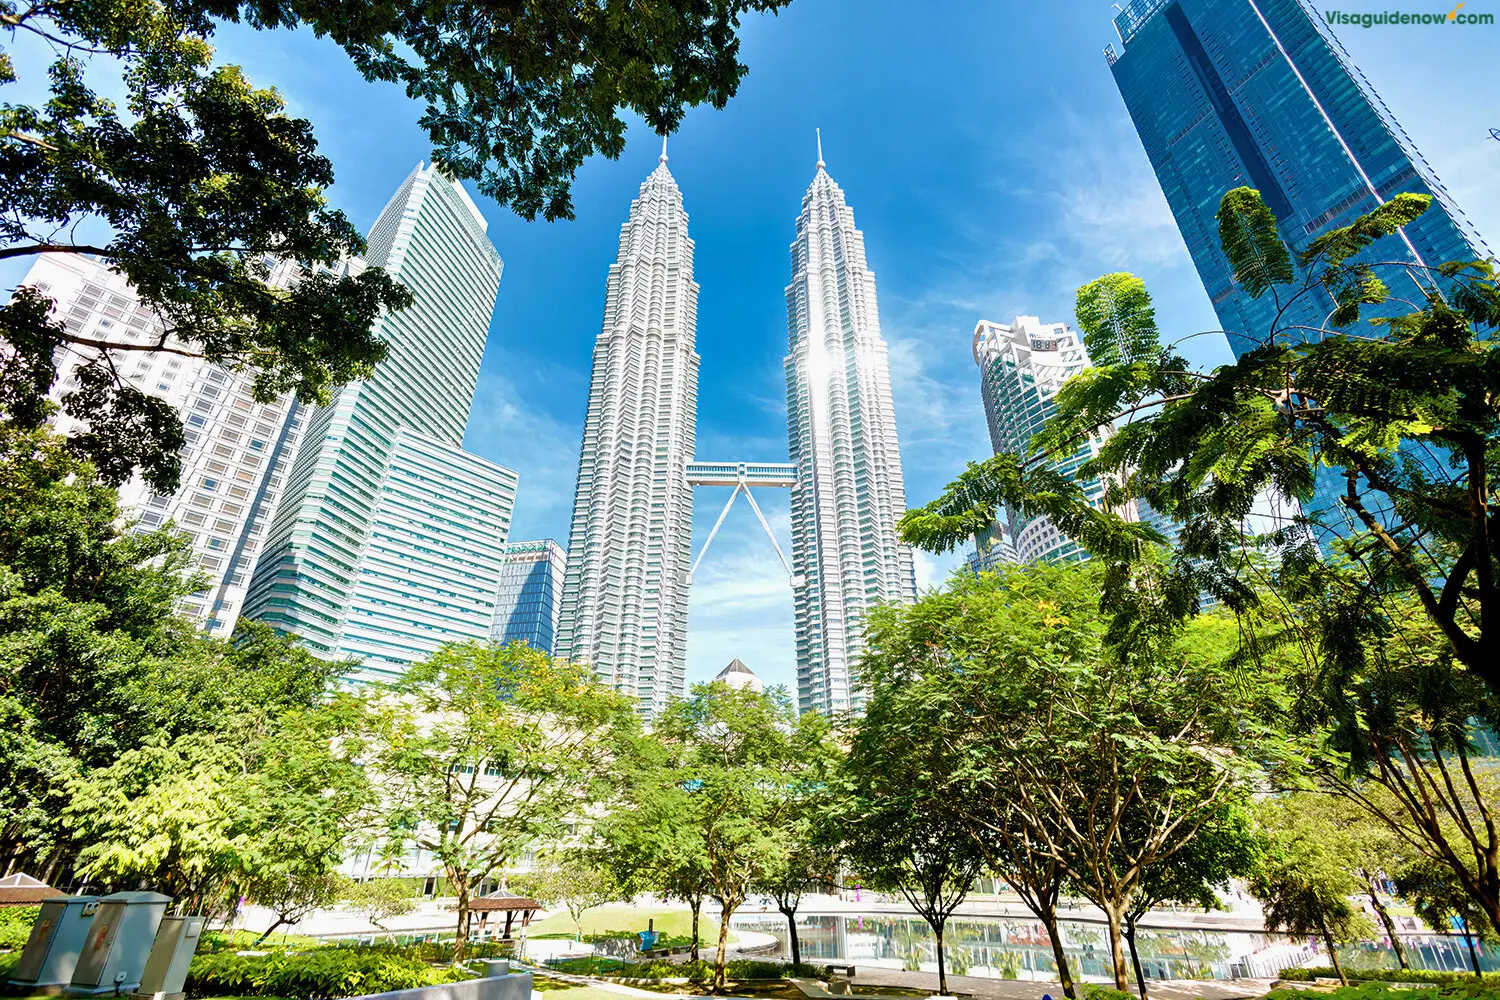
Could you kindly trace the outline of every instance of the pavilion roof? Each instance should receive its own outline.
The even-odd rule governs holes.
[[[28,875],[17,873],[0,879],[0,906],[15,906],[34,905],[47,899],[64,895],[56,889]]]

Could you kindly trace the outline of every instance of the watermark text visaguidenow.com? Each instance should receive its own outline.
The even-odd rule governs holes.
[[[1420,25],[1445,26],[1463,26],[1492,25],[1496,22],[1494,13],[1467,13],[1463,9],[1467,4],[1461,3],[1450,13],[1417,13],[1404,11],[1358,12],[1324,11],[1325,19],[1329,25],[1369,28],[1380,26],[1415,26]]]

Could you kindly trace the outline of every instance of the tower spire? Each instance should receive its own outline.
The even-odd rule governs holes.
[[[819,127],[815,129],[817,137],[817,147],[818,157],[816,165],[817,169],[823,169],[825,165],[821,143],[821,131]]]
[[[667,148],[667,136],[663,134],[662,141],[662,150],[659,159],[659,163],[664,164],[668,163]]]

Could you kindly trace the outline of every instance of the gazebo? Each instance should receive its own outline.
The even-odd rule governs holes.
[[[510,940],[513,921],[517,913],[521,913],[521,927],[526,928],[537,911],[544,907],[534,899],[503,891],[497,891],[470,901],[470,911],[478,915],[479,921],[478,927],[481,938],[485,934],[490,913],[504,912],[505,920],[502,940]]]
[[[0,906],[25,906],[36,905],[47,899],[57,897],[63,894],[47,884],[27,875],[18,873],[0,878]]]

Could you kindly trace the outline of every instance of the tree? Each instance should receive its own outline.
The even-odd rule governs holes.
[[[789,822],[796,815],[799,800],[825,786],[836,753],[827,720],[813,712],[798,717],[783,689],[760,693],[714,684],[693,686],[687,698],[672,701],[654,724],[654,736],[661,746],[650,770],[630,783],[629,809],[644,805],[650,810],[682,816],[693,824],[693,843],[701,849],[706,884],[722,906],[713,985],[716,992],[724,991],[728,928],[733,914],[754,888],[791,853]],[[663,799],[671,804],[663,810],[653,804]]]
[[[364,719],[357,700],[339,695],[324,699],[288,669],[306,669],[318,661],[262,627],[251,628],[208,677],[230,691],[224,702],[234,715],[174,741],[155,738],[122,754],[115,762],[73,779],[65,816],[79,844],[80,872],[88,879],[110,885],[149,885],[177,899],[179,911],[221,915],[233,910],[241,894],[263,892],[290,917],[315,907],[327,894],[352,832],[348,820],[366,807],[372,793],[360,760]],[[321,680],[338,664],[319,665],[308,672]],[[307,891],[315,897],[298,901],[297,894]]]
[[[1499,938],[1487,915],[1475,902],[1472,897],[1454,877],[1449,867],[1425,857],[1413,860],[1394,876],[1398,892],[1411,903],[1421,919],[1436,931],[1456,926],[1462,931],[1471,960],[1471,967],[1476,977],[1483,977],[1475,944],[1476,935],[1493,944]]]
[[[1148,867],[1124,917],[1123,933],[1129,948],[1140,997],[1148,998],[1148,990],[1137,947],[1137,923],[1153,907],[1169,902],[1200,906],[1205,910],[1222,908],[1216,890],[1227,886],[1231,879],[1247,878],[1257,871],[1260,858],[1260,844],[1245,810],[1236,805],[1228,805],[1209,821],[1189,843],[1163,862]]]
[[[1395,236],[1431,203],[1428,197],[1405,193],[1310,243],[1295,259],[1279,235],[1279,223],[1254,190],[1228,191],[1218,210],[1222,242],[1238,284],[1255,296],[1274,295],[1280,317],[1271,329],[1239,332],[1260,346],[1210,373],[1191,372],[1173,345],[1162,345],[1150,296],[1140,280],[1126,273],[1105,276],[1079,290],[1077,315],[1093,365],[1058,392],[1056,414],[1025,455],[1005,454],[970,466],[935,502],[904,516],[900,534],[910,543],[941,550],[961,543],[990,524],[1001,502],[1029,517],[1045,516],[1095,554],[1127,564],[1138,560],[1161,536],[1114,513],[1094,509],[1076,483],[1047,469],[1086,435],[1113,431],[1096,456],[1079,468],[1078,477],[1111,483],[1104,501],[1117,510],[1142,500],[1184,526],[1172,578],[1155,592],[1161,612],[1178,617],[1195,613],[1203,589],[1235,609],[1256,606],[1267,582],[1276,592],[1328,583],[1313,538],[1324,527],[1315,515],[1293,515],[1268,541],[1283,551],[1272,582],[1245,556],[1245,519],[1263,492],[1309,502],[1319,468],[1340,469],[1347,485],[1340,504],[1364,532],[1329,546],[1344,551],[1354,571],[1336,594],[1346,613],[1316,623],[1332,645],[1380,628],[1390,613],[1372,617],[1367,607],[1385,596],[1408,594],[1455,660],[1495,693],[1500,691],[1500,545],[1493,497],[1500,475],[1493,451],[1500,436],[1500,399],[1496,379],[1500,292],[1493,263],[1455,262],[1433,269],[1379,261],[1381,240]],[[1324,326],[1312,329],[1286,318],[1294,304],[1322,301],[1333,307]],[[1107,579],[1106,605],[1135,598],[1124,565]],[[1384,272],[1420,294],[1410,313],[1380,276]]]
[[[622,755],[617,776],[622,788],[619,799],[629,805],[602,818],[595,828],[603,843],[606,860],[618,882],[650,891],[664,899],[676,899],[688,904],[691,912],[691,961],[699,961],[701,907],[712,888],[698,814],[699,801],[688,789],[662,779],[676,765],[667,748],[650,735],[630,742],[628,753]]]
[[[884,781],[878,764],[891,762],[872,743],[878,727],[861,733],[849,758],[851,782],[862,788],[847,819],[845,852],[852,869],[873,889],[899,892],[930,927],[935,939],[940,995],[948,996],[944,934],[947,921],[965,898],[983,869],[985,855],[977,848],[973,834],[951,810],[943,809],[929,789],[902,787],[915,769],[896,767],[895,781]]]
[[[598,859],[579,849],[567,849],[556,853],[547,859],[543,866],[514,880],[520,891],[549,907],[562,903],[574,921],[578,941],[583,942],[582,916],[587,910],[624,897],[622,887],[608,868],[600,865]]]
[[[394,934],[385,926],[385,922],[393,918],[406,915],[416,909],[417,901],[410,886],[399,878],[382,878],[376,877],[357,883],[347,888],[343,900],[345,906],[369,920],[371,924],[384,933],[391,942],[395,942]]]
[[[381,718],[367,753],[368,765],[383,796],[371,816],[392,854],[411,842],[435,858],[457,899],[456,960],[464,956],[470,929],[470,902],[481,882],[509,866],[533,844],[558,841],[565,823],[611,796],[611,766],[636,721],[628,700],[599,684],[585,667],[556,660],[519,642],[505,645],[470,642],[450,645],[410,668],[402,679],[374,696]]]
[[[328,908],[343,899],[353,884],[348,878],[336,872],[309,870],[289,874],[269,873],[259,875],[247,881],[245,888],[248,898],[257,904],[272,911],[276,918],[250,947],[257,947],[281,927],[294,925],[313,912]]]
[[[1108,567],[1092,565],[1018,567],[1001,574],[957,574],[946,590],[927,595],[907,609],[888,609],[872,619],[870,649],[861,670],[876,686],[909,687],[918,710],[902,724],[914,746],[930,745],[933,732],[957,749],[951,805],[975,829],[1007,846],[993,850],[997,874],[1029,887],[1041,918],[1066,880],[1106,913],[1116,987],[1125,990],[1128,978],[1121,937],[1123,921],[1149,870],[1182,852],[1228,806],[1243,799],[1265,765],[1288,756],[1276,724],[1282,698],[1275,684],[1260,678],[1253,686],[1216,654],[1234,622],[1206,619],[1185,636],[1171,624],[1138,619],[1131,624],[1134,639],[1129,649],[1109,648],[1104,639],[1119,623],[1097,612],[1097,596]],[[1142,574],[1137,581],[1143,590],[1154,582]],[[1037,854],[1057,867],[1037,866]]]
[[[770,864],[756,887],[775,899],[778,910],[787,920],[790,949],[793,965],[801,965],[800,941],[796,924],[796,917],[802,895],[811,889],[827,889],[838,885],[841,856],[836,835],[829,828],[833,804],[831,796],[822,791],[814,791],[799,800],[797,810],[786,820],[787,852]]]
[[[1344,985],[1349,984],[1337,951],[1339,942],[1355,940],[1373,931],[1367,919],[1350,903],[1350,897],[1362,891],[1359,879],[1352,874],[1358,863],[1350,844],[1315,810],[1305,810],[1298,798],[1266,802],[1258,818],[1267,844],[1261,870],[1249,881],[1250,892],[1263,903],[1266,928],[1302,935],[1318,934],[1323,940],[1336,974]]]
[[[364,242],[341,213],[328,209],[323,192],[333,181],[332,165],[317,153],[311,123],[288,116],[276,92],[255,89],[238,66],[212,65],[211,34],[224,21],[261,29],[307,27],[341,46],[367,80],[398,83],[426,108],[422,120],[439,166],[527,218],[571,218],[570,182],[583,162],[598,152],[615,159],[623,152],[626,110],[665,136],[676,130],[688,106],[725,106],[747,70],[738,60],[740,17],[779,10],[789,0],[709,0],[703,2],[597,0],[572,6],[535,2],[449,9],[403,0],[367,4],[210,0],[175,3],[81,5],[63,0],[6,0],[0,24],[62,54],[51,64],[49,101],[5,105],[0,120],[0,260],[49,252],[94,254],[124,274],[163,320],[149,344],[91,337],[48,320],[49,298],[30,287],[0,311],[0,334],[12,348],[0,380],[11,417],[33,428],[55,375],[50,351],[64,341],[93,355],[63,406],[92,427],[73,444],[117,484],[137,465],[159,491],[176,485],[182,430],[171,408],[120,379],[111,356],[120,351],[165,349],[253,370],[263,395],[294,389],[305,402],[324,402],[339,384],[367,376],[386,348],[370,331],[379,310],[402,308],[411,297],[378,268],[336,277],[323,269],[364,251]],[[125,114],[90,88],[86,73],[95,59],[123,70]],[[309,272],[290,289],[269,285],[266,258],[303,262]],[[17,81],[15,64],[0,54],[0,85]]]

